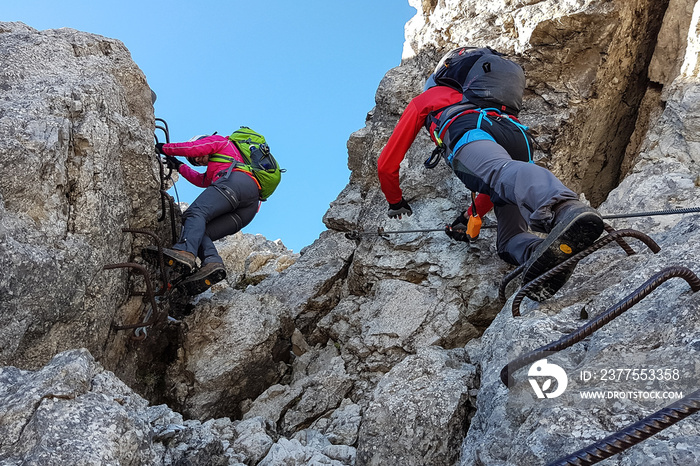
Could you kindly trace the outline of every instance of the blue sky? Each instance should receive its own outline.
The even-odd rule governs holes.
[[[172,142],[184,141],[197,134],[228,134],[243,124],[265,135],[275,157],[286,170],[282,183],[244,232],[262,234],[270,240],[279,239],[294,252],[313,242],[324,229],[321,217],[349,180],[346,143],[351,133],[363,127],[367,112],[372,109],[377,85],[388,70],[399,65],[404,41],[404,24],[417,12],[404,0],[313,0],[292,2],[285,0],[226,1],[135,1],[105,2],[70,0],[28,0],[3,3],[0,21],[20,21],[38,30],[67,27],[122,40],[158,97],[155,106],[155,116],[167,121]],[[180,201],[192,202],[200,191],[182,178],[177,184]]]

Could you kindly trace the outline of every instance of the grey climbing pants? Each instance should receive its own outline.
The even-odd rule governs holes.
[[[497,250],[500,257],[507,262],[516,265],[524,263],[542,239],[528,231],[528,227],[534,231],[545,232],[550,231],[553,218],[552,207],[562,201],[578,199],[577,195],[565,186],[548,170],[531,163],[513,160],[502,146],[490,140],[477,140],[462,146],[455,155],[453,162],[453,170],[467,188],[475,192],[488,194],[493,202],[498,224],[497,231]]]
[[[250,223],[258,211],[259,199],[259,189],[254,180],[248,175],[239,171],[232,171],[227,179],[221,178],[203,191],[187,209],[182,217],[183,223],[182,231],[178,243],[174,245],[173,249],[188,251],[201,259],[203,265],[213,262],[223,262],[216,249],[213,242],[219,239],[237,232]]]

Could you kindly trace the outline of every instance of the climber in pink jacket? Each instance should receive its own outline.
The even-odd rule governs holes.
[[[228,137],[216,135],[202,137],[196,136],[201,139],[190,140],[189,142],[161,144],[161,152],[166,155],[166,163],[169,168],[176,169],[183,177],[196,186],[206,188],[223,176],[230,165],[230,162],[209,161],[209,156],[215,154],[230,157],[241,163],[245,163],[241,154]],[[196,171],[176,159],[174,156],[181,156],[186,157],[189,163],[196,166],[207,166],[206,172],[202,173]],[[234,171],[241,171],[247,174],[257,183],[253,175],[249,172],[242,169],[233,168]]]
[[[163,254],[177,272],[189,275],[178,285],[191,295],[199,294],[226,277],[226,270],[213,242],[226,236],[236,233],[252,221],[259,208],[260,186],[252,173],[243,167],[243,157],[233,143],[226,136],[213,135],[209,136],[196,136],[187,142],[177,143],[156,144],[156,152],[165,155],[165,163],[167,167],[178,171],[183,177],[196,186],[206,188],[187,209],[182,217],[183,225],[179,241],[170,249],[164,249]],[[144,248],[142,255],[148,261],[155,262],[157,258],[157,248]],[[204,173],[200,173],[178,160],[176,156],[186,157],[191,165],[208,167]],[[197,270],[196,263],[197,256],[201,262],[201,267]]]

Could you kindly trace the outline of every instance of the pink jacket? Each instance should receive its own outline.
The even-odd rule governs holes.
[[[236,161],[244,162],[243,157],[235,146],[227,137],[219,135],[213,135],[195,141],[178,143],[168,143],[163,145],[163,151],[166,155],[189,157],[199,157],[207,155],[220,154],[226,156],[233,157]],[[199,187],[207,187],[225,174],[231,163],[213,162],[208,162],[206,173],[200,173],[185,164],[181,165],[178,171],[183,177],[193,184]],[[258,182],[250,172],[241,169],[235,168],[233,170],[244,172],[250,176],[257,184]]]

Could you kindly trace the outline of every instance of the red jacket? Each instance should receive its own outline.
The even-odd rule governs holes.
[[[411,100],[401,116],[378,160],[378,172],[381,188],[387,200],[391,205],[400,202],[402,198],[402,191],[399,185],[399,170],[400,164],[418,133],[424,126],[426,118],[431,112],[462,101],[463,94],[449,87],[443,86],[435,86],[420,94]],[[477,209],[479,214],[483,215],[493,207],[489,197],[483,193],[477,197]]]
[[[236,161],[244,162],[243,157],[230,139],[227,137],[219,135],[212,135],[195,141],[176,143],[168,143],[163,145],[163,152],[168,155],[190,157],[197,157],[208,155],[219,154],[234,158]],[[206,173],[200,173],[184,164],[180,166],[178,171],[183,177],[196,186],[205,188],[209,186],[219,178],[225,174],[230,164],[221,162],[208,162]],[[259,185],[257,181],[251,173],[240,169],[234,168],[235,171],[241,171],[247,174]]]

